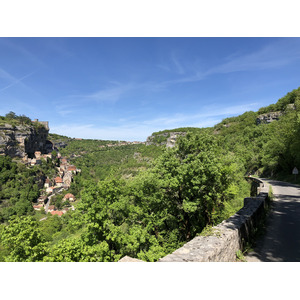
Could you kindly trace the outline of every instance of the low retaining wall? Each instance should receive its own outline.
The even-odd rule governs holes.
[[[206,236],[198,236],[188,242],[182,247],[176,250],[172,253],[160,259],[158,262],[232,262],[236,261],[236,251],[244,249],[245,244],[253,238],[255,230],[261,225],[269,199],[267,190],[268,186],[264,184],[261,180],[255,179],[254,180],[260,183],[259,193],[257,197],[245,198],[243,208],[226,220],[216,226],[212,227],[212,235]],[[128,257],[126,261],[131,261]]]

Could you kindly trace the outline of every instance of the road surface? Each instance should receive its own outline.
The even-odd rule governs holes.
[[[45,213],[47,216],[49,206],[51,202],[51,198],[56,194],[53,194],[48,197],[48,202],[46,204],[45,209]]]
[[[266,231],[264,235],[257,240],[254,250],[248,253],[245,257],[248,262],[295,262],[300,261],[300,186],[273,180],[266,180],[272,187],[275,198],[272,204],[271,210],[266,223]]]

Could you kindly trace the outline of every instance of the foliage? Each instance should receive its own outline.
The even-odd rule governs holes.
[[[18,215],[18,216],[33,215],[34,213],[32,203],[37,201],[40,194],[40,186],[46,176],[52,177],[55,173],[55,167],[51,160],[42,160],[42,164],[40,166],[36,166],[32,168],[27,168],[24,164],[15,162],[8,156],[0,156],[0,223],[7,222],[11,216]]]
[[[117,146],[111,147],[104,147],[103,141],[85,140],[75,140],[69,142],[66,148],[60,150],[61,155],[71,157],[70,162],[75,165],[81,170],[81,175],[78,177],[78,181],[93,180],[96,182],[99,180],[104,180],[108,177],[114,177],[121,178],[119,177],[129,178],[134,177],[141,170],[149,167],[151,161],[162,153],[162,148],[154,146],[146,146],[142,144]]]
[[[298,150],[300,146],[300,88],[289,93],[284,97],[279,99],[277,103],[261,109],[257,113],[251,112],[247,112],[240,116],[226,119],[214,127],[215,132],[225,148],[229,151],[233,152],[243,163],[248,173],[269,176],[286,176],[291,173],[294,166],[299,166],[300,162],[300,156]],[[259,114],[265,113],[271,111],[281,111],[283,114],[278,121],[267,124],[256,125],[256,119]]]
[[[61,241],[51,249],[49,255],[44,257],[44,261],[53,262],[88,262],[107,261],[111,261],[111,255],[108,246],[106,242],[102,242],[96,245],[90,246],[86,245],[83,240],[69,238]]]
[[[184,127],[180,128],[164,130],[157,132],[152,133],[152,135],[160,135],[165,133],[178,132],[183,132],[198,133],[202,131],[204,129],[193,127]]]
[[[35,181],[35,177],[37,176],[37,172],[32,169],[27,169],[24,165],[13,162],[11,158],[7,156],[0,156],[0,184],[1,188],[0,193],[0,221],[3,222],[8,220],[12,215],[16,215],[20,216],[29,214],[33,213],[33,208],[31,203],[37,199],[39,195],[39,189],[37,184]]]
[[[17,116],[14,112],[11,111],[4,116],[0,116],[0,124],[8,124],[16,126],[17,125],[22,125],[26,124],[28,125],[32,125],[32,122],[30,118],[24,115]]]
[[[151,138],[151,142],[156,145],[161,145],[166,144],[167,140],[170,136],[170,133],[176,133],[174,132],[185,133],[191,133],[196,134],[201,133],[210,129],[206,128],[202,128],[188,127],[181,127],[183,128],[170,129],[152,133]]]
[[[38,227],[37,221],[31,216],[25,217],[17,217],[9,221],[9,225],[4,227],[1,231],[1,235],[0,240],[2,245],[7,249],[9,249],[9,254],[4,257],[4,261],[13,261],[17,262],[26,261],[41,261],[46,253],[47,244],[40,231]]]

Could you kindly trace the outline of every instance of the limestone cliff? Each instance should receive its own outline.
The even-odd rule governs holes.
[[[270,123],[274,121],[277,121],[283,114],[283,112],[281,111],[278,111],[274,112],[270,112],[263,114],[262,114],[257,117],[256,122],[258,124],[265,124]]]
[[[30,156],[36,151],[40,151],[43,153],[47,152],[47,143],[48,131],[50,130],[41,124],[35,125],[19,125],[15,126],[8,124],[0,125],[0,155],[8,155],[12,157],[24,157],[26,154]]]
[[[182,136],[186,135],[186,132],[164,132],[166,133],[157,134],[153,134],[147,138],[146,143],[146,145],[166,145],[166,147],[170,147],[171,148],[175,146],[177,138],[180,136]]]

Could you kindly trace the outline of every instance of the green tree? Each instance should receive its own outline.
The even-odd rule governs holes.
[[[11,111],[4,116],[8,119],[16,119],[17,116],[16,115],[14,112]]]
[[[44,257],[44,261],[53,262],[84,262],[111,261],[111,257],[108,245],[106,242],[103,242],[90,246],[87,245],[80,239],[69,238],[61,241],[51,249],[49,255]]]
[[[1,233],[1,243],[10,253],[4,257],[5,261],[26,262],[42,261],[44,256],[48,253],[46,250],[48,245],[40,231],[38,222],[31,216],[25,217],[17,217],[9,222],[8,226],[4,227]]]
[[[196,135],[188,134],[185,138],[181,138],[178,142],[178,147],[167,151],[159,158],[154,171],[161,180],[162,185],[164,192],[163,206],[172,217],[172,220],[177,219],[176,228],[180,228],[182,239],[188,240],[203,229],[208,224],[213,224],[218,220],[217,216],[221,213],[224,208],[224,202],[229,199],[227,190],[235,178],[234,172],[236,168],[232,157],[224,155],[221,149],[217,144],[216,138],[207,134]]]

